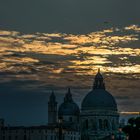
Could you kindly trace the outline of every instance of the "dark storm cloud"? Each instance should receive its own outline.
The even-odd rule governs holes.
[[[140,0],[115,0],[117,1],[111,0],[74,0],[20,0],[22,1],[16,0],[0,0],[0,22],[1,20],[0,28],[5,29],[18,30],[24,32],[37,32],[35,31],[44,32],[67,32],[78,33],[83,32],[81,33],[90,32],[96,30],[103,27],[122,26],[132,24],[140,24],[140,8],[139,10]]]

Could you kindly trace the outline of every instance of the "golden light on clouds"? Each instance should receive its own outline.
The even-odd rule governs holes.
[[[140,70],[140,27],[136,25],[126,27],[122,28],[114,28],[102,30],[103,31],[92,32],[88,34],[77,34],[55,33],[44,33],[24,34],[19,32],[13,31],[0,31],[0,66],[1,84],[5,83],[7,85],[18,88],[23,89],[32,89],[30,90],[43,89],[46,93],[46,89],[63,89],[67,87],[71,87],[77,91],[73,93],[79,97],[84,96],[92,86],[94,74],[96,73],[98,68],[101,68],[102,73],[105,78],[106,86],[116,98],[118,102],[119,108],[121,110],[129,111],[132,110],[138,111],[139,108],[135,109],[130,107],[130,105],[128,109],[128,104],[133,104],[133,106],[136,106],[140,97],[139,94]]]
[[[130,63],[130,66],[119,66],[114,68],[112,67],[108,67],[107,69],[108,71],[114,73],[112,72],[120,73],[127,74],[140,73],[140,65],[133,65],[132,67]]]
[[[123,28],[126,30],[133,30],[137,32],[140,32],[140,27],[137,25],[130,25],[130,26]]]
[[[120,112],[120,114],[123,114],[128,115],[126,114],[131,115],[140,115],[140,112]]]
[[[22,58],[15,57],[11,58],[6,58],[2,61],[14,63],[18,64],[17,63],[25,64],[23,63],[27,64],[25,63],[31,63],[29,64],[34,63],[40,62],[39,61],[39,60],[31,58],[26,57]]]
[[[14,66],[16,69],[18,64],[18,71],[22,70],[34,69],[37,71],[41,71],[41,69],[46,69],[46,73],[50,70],[55,73],[59,74],[67,72],[70,72],[74,74],[79,74],[85,72],[85,75],[89,74],[89,75],[93,74],[93,70],[98,69],[96,68],[101,67],[104,72],[119,73],[127,73],[125,74],[134,73],[140,73],[140,62],[139,64],[140,49],[138,44],[139,40],[139,31],[140,27],[136,25],[125,27],[122,29],[114,28],[108,29],[101,31],[93,32],[88,34],[84,34],[76,35],[72,34],[54,33],[51,34],[47,33],[23,34],[19,32],[13,31],[0,31],[0,57],[1,57],[0,61],[1,73],[8,70],[14,73]],[[137,43],[137,47],[133,47],[133,43]],[[130,29],[134,33],[127,33]],[[128,44],[132,44],[132,48],[130,45]],[[134,62],[134,59],[138,61]]]

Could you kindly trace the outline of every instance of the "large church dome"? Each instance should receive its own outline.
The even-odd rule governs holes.
[[[98,109],[113,110],[117,110],[117,105],[114,98],[113,97],[108,91],[101,89],[95,89],[93,90],[87,94],[87,95],[84,99],[82,103],[82,110],[91,110]]]
[[[92,90],[87,94],[83,100],[81,107],[81,112],[80,116],[81,122],[81,136],[83,140],[91,140],[96,139],[94,140],[103,139],[110,136],[111,133],[116,133],[117,128],[118,130],[119,122],[119,116],[116,102],[114,98],[105,88],[104,80],[103,77],[100,72],[100,68],[98,71],[98,72],[95,77]]]
[[[103,78],[99,70],[97,74],[96,74],[94,83],[92,91],[89,92],[83,100],[82,104],[82,108],[80,109],[85,110],[108,110],[117,111],[117,106],[116,102],[114,98],[109,92],[105,90],[105,86],[103,80]]]
[[[68,89],[68,92],[65,96],[64,101],[60,106],[58,112],[58,116],[60,117],[66,115],[73,115],[71,116],[75,115],[79,115],[80,111],[78,105],[73,101],[71,91],[70,93],[70,89]]]

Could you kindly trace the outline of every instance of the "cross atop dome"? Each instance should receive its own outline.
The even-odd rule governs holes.
[[[95,76],[94,84],[93,85],[93,89],[105,89],[104,79],[101,73],[100,72],[100,68],[98,68],[98,71],[96,75]]]
[[[71,90],[72,89],[68,88],[68,91],[65,96],[64,99],[65,102],[72,102],[73,101],[72,97]]]
[[[100,68],[98,68],[98,73],[100,73]]]

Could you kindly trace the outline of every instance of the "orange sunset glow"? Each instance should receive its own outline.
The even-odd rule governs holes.
[[[126,99],[127,102],[131,102],[136,101],[139,96],[139,92],[140,72],[140,54],[139,43],[140,27],[136,25],[131,25],[126,27],[120,28],[111,28],[89,33],[90,34],[81,34],[81,35],[61,33],[43,33],[25,34],[15,31],[10,31],[0,30],[0,58],[1,56],[0,65],[0,73],[2,74],[6,73],[10,76],[3,77],[3,81],[7,81],[18,80],[22,78],[22,80],[33,80],[41,82],[37,85],[28,84],[26,88],[30,87],[31,88],[43,86],[51,85],[51,88],[64,88],[69,86],[74,88],[78,92],[81,87],[87,89],[91,86],[91,82],[95,73],[96,73],[98,68],[101,68],[101,72],[104,74],[106,81],[108,87],[118,99],[118,101],[121,104],[125,97],[129,96]],[[121,105],[120,110],[124,106],[126,105]],[[135,90],[131,89],[136,86]],[[80,96],[83,97],[84,93]],[[125,77],[122,80],[122,76]],[[137,109],[134,111],[138,111]]]

